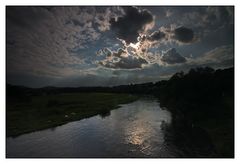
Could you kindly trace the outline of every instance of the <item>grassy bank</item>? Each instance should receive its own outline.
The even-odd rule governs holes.
[[[101,93],[71,93],[67,94],[62,94],[46,95],[32,96],[29,100],[25,101],[19,101],[11,102],[7,101],[7,136],[16,136],[24,133],[31,132],[56,126],[64,124],[68,122],[74,121],[93,116],[99,114],[103,116],[109,114],[110,110],[118,108],[120,104],[129,103],[138,99],[138,97],[133,95],[125,94]]]

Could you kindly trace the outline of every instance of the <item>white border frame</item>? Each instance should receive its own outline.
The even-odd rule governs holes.
[[[62,164],[67,162],[76,163],[82,162],[101,163],[105,164],[108,163],[114,163],[119,164],[131,162],[135,162],[139,164],[152,163],[176,163],[180,164],[182,163],[186,164],[199,163],[215,163],[219,164],[226,163],[239,163],[240,153],[239,148],[239,144],[238,139],[240,139],[239,130],[239,119],[240,101],[238,101],[239,95],[239,87],[240,81],[239,79],[240,65],[237,64],[240,63],[240,57],[239,59],[240,52],[238,48],[239,46],[239,23],[240,19],[236,19],[240,16],[239,8],[240,9],[240,0],[200,0],[202,1],[194,0],[175,0],[171,1],[167,0],[139,0],[139,3],[135,0],[119,0],[121,1],[113,0],[50,0],[0,0],[0,11],[1,15],[0,18],[1,22],[0,45],[1,45],[0,66],[1,67],[0,71],[0,102],[1,107],[0,120],[1,125],[0,146],[0,163],[21,163],[32,164],[33,162],[39,164],[45,162],[56,162]],[[172,158],[145,159],[141,158],[133,159],[134,158],[126,159],[102,159],[104,158],[98,159],[68,159],[64,158],[58,159],[6,159],[5,156],[5,117],[5,101],[6,69],[6,58],[6,49],[5,51],[6,44],[6,40],[5,36],[6,32],[5,22],[6,18],[5,11],[6,5],[57,5],[55,6],[64,5],[70,5],[74,6],[83,5],[92,5],[96,6],[101,5],[109,5],[107,6],[116,5],[143,5],[150,6],[154,5],[167,6],[181,6],[185,5],[189,6],[196,5],[214,5],[218,6],[223,5],[231,5],[235,6],[235,40],[234,44],[235,52],[234,56],[235,66],[235,159],[213,159],[209,158],[201,159],[198,158],[194,159],[186,159]]]

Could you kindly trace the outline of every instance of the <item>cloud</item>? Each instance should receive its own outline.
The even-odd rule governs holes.
[[[233,23],[233,7],[229,6],[227,7],[224,6],[220,7],[210,7],[206,8],[206,15],[203,20],[203,23],[214,26],[218,26],[221,27],[221,25],[226,25],[226,23]]]
[[[172,48],[168,50],[162,54],[161,61],[168,64],[172,64],[185,63],[187,61],[186,58],[185,58],[178,53],[175,48]]]
[[[192,41],[193,41],[194,37],[194,33],[193,30],[190,29],[185,27],[179,27],[177,28],[173,31],[174,35],[173,37],[177,40],[184,43],[188,43]]]
[[[233,56],[234,58],[234,52],[233,45],[225,45],[213,49],[207,52],[201,56],[195,59],[193,59],[190,61],[188,61],[192,64],[203,65],[208,65],[216,67],[229,67],[234,65],[234,61]]]
[[[102,13],[93,7],[54,7],[50,8],[40,7],[7,7],[6,11],[7,39],[7,71],[13,73],[15,72],[20,73],[22,72],[38,76],[44,75],[45,76],[64,77],[79,73],[79,69],[85,69],[86,65],[85,60],[90,57],[86,55],[80,55],[74,52],[80,49],[84,49],[86,51],[90,45],[99,40],[102,35],[98,29],[98,26],[100,29],[100,21],[95,20],[106,13],[109,13],[106,7],[102,9]],[[114,15],[115,14],[108,14],[106,17]],[[105,16],[102,21],[105,21]]]
[[[140,47],[141,48],[145,51],[152,47],[158,47],[164,44],[175,43],[179,45],[188,44],[193,43],[198,40],[194,35],[194,33],[192,29],[181,26],[179,27],[166,27],[162,26],[157,30],[153,32],[148,35],[141,35],[141,37],[139,37]]]
[[[98,7],[97,9],[96,7],[96,12],[94,20],[98,27],[98,30],[102,32],[104,32],[110,30],[110,24],[111,26],[110,21],[111,19],[116,17],[120,15],[122,15],[122,13],[120,9],[118,8],[120,7],[107,7],[109,8],[102,7]]]
[[[120,69],[131,69],[142,68],[143,63],[144,64],[147,64],[147,61],[145,59],[138,57],[130,56],[125,58],[121,58],[117,61],[115,62],[108,62],[110,61],[102,62],[101,65],[102,65],[109,68]]]
[[[168,11],[167,9],[165,15],[166,17],[170,17],[174,14],[173,13],[172,11],[168,9]]]
[[[107,48],[102,49],[101,51],[107,58],[100,62],[100,65],[110,68],[119,69],[119,68],[128,69],[142,68],[143,64],[145,65],[149,64],[158,63],[165,63],[170,65],[172,64],[185,63],[187,59],[182,56],[173,48],[168,50],[162,54],[162,56],[158,53],[154,52],[154,53],[147,51],[152,48],[156,48],[163,42],[173,42],[188,43],[193,41],[194,35],[192,30],[184,27],[179,27],[174,29],[168,28],[160,28],[159,30],[155,31],[148,35],[142,35],[138,39],[139,42],[135,45],[131,44],[128,45],[123,43],[123,48],[122,48],[115,52]],[[126,65],[129,64],[129,66]]]
[[[148,28],[147,28],[150,24],[154,24],[154,17],[149,11],[145,9],[141,10],[135,7],[122,7],[124,15],[110,19],[110,29],[114,31],[118,39],[123,45],[121,53],[118,51],[116,52],[106,48],[98,51],[97,55],[105,54],[106,58],[97,63],[108,68],[118,69],[121,68],[126,69],[130,69],[141,68],[143,64],[161,63],[161,61],[168,64],[173,64],[186,62],[186,59],[179,54],[174,49],[168,52],[161,58],[160,55],[149,51],[151,48],[155,48],[159,47],[162,43],[165,44],[174,42],[178,44],[186,44],[194,42],[194,33],[192,29],[181,26],[173,28],[174,27],[161,27],[157,30],[149,34]],[[129,64],[129,66],[126,65]]]
[[[104,47],[103,52],[106,56],[106,58],[105,59],[98,62],[96,63],[107,68],[118,69],[133,69],[142,68],[143,64],[148,64],[148,62],[144,59],[140,57],[133,54],[129,54],[128,51],[121,48],[119,48],[116,52],[111,50],[107,48],[105,48]]]
[[[190,7],[174,8],[170,8],[170,9],[172,13],[171,18],[174,19],[174,23],[178,26],[182,26],[183,25],[188,27],[189,26],[193,28],[195,32],[199,37],[203,37],[208,34],[218,30],[225,27],[230,26],[234,23],[234,7],[232,6],[209,6],[207,7]]]
[[[150,41],[159,41],[164,38],[165,38],[166,34],[163,32],[159,30],[160,31],[155,31],[148,36],[147,39]]]
[[[22,7],[8,6],[6,11],[8,24],[9,26],[9,23],[21,28],[31,28],[38,25],[39,21],[43,20],[47,18],[48,14],[43,8],[26,7]]]
[[[123,7],[123,9],[125,13],[126,14],[121,17],[116,18],[118,19],[112,18],[110,21],[112,31],[113,29],[116,33],[116,35],[119,39],[123,39],[127,44],[131,43],[135,43],[138,41],[137,39],[140,33],[146,30],[149,24],[153,23],[154,19],[152,14],[147,10],[146,9],[142,10],[139,9],[135,7]]]

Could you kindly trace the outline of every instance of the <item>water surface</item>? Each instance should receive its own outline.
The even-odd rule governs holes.
[[[156,99],[142,99],[132,103],[123,105],[119,108],[111,111],[110,115],[104,117],[102,116],[96,116],[78,121],[72,122],[58,127],[35,132],[22,135],[15,138],[7,138],[7,157],[174,157],[179,156],[180,152],[174,146],[165,141],[165,132],[162,127],[162,124],[171,124],[171,114],[169,111],[161,109]]]

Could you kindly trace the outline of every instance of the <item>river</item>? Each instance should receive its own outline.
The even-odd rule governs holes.
[[[162,125],[171,124],[171,113],[167,110],[161,109],[157,100],[152,98],[146,98],[127,104],[121,105],[121,107],[111,111],[109,115],[103,116],[98,115],[96,116],[78,121],[68,123],[64,125],[48,129],[26,134],[13,138],[11,137],[7,138],[6,150],[7,157],[178,157],[183,153],[170,143],[166,142],[164,129]]]

